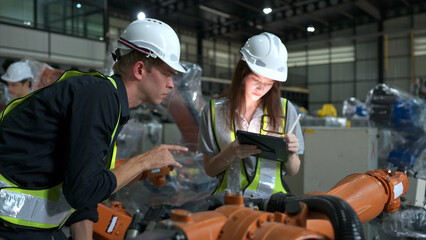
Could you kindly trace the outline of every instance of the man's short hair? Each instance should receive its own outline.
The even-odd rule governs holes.
[[[161,59],[157,57],[158,58],[148,57],[147,55],[137,51],[134,50],[129,53],[125,55],[120,57],[120,58],[113,66],[113,70],[115,74],[124,75],[130,66],[134,65],[137,61],[143,61],[146,66],[148,71],[151,71],[151,67],[156,67],[165,64]]]
[[[25,82],[29,82],[29,88],[31,88],[33,79],[31,78],[27,78],[20,81],[22,84],[25,84]]]

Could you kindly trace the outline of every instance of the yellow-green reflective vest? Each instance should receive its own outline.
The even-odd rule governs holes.
[[[0,174],[0,219],[8,225],[13,226],[27,228],[44,229],[59,228],[63,225],[74,210],[67,202],[62,192],[62,183],[50,188],[34,190],[21,188]],[[71,77],[87,75],[108,79],[114,86],[117,90],[117,85],[114,79],[105,76],[99,73],[84,73],[76,71],[66,71],[54,84]],[[118,127],[121,114],[121,105],[120,107],[120,113],[114,130],[111,137],[110,146],[114,145],[113,150],[107,163],[106,168],[114,169],[117,148],[116,141],[112,143]],[[4,116],[26,99],[39,92],[38,90],[22,98],[18,98],[9,103],[1,115],[0,121],[2,121]]]
[[[250,183],[247,177],[244,162],[241,158],[240,161],[233,161],[226,170],[219,185],[213,194],[224,192],[226,188],[234,192],[244,191],[243,192],[244,197],[251,198],[268,198],[273,194],[280,192],[287,193],[287,192],[282,183],[282,176],[281,172],[282,166],[282,162],[268,160],[266,159],[256,158],[256,174]],[[210,102],[213,132],[216,143],[220,151],[225,146],[235,140],[235,130],[233,125],[226,131],[224,126],[228,126],[226,115],[230,113],[228,111],[229,101],[225,98],[220,99],[215,99]],[[266,118],[262,118],[262,126],[260,132],[263,136],[267,134],[263,129],[267,129],[267,122]],[[286,113],[287,99],[281,99],[284,116]],[[286,116],[282,120],[283,127],[281,131],[281,136],[284,137],[284,129]],[[265,107],[264,111],[264,115],[268,115]]]

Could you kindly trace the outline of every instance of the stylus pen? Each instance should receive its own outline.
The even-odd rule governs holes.
[[[298,115],[295,121],[288,132],[288,133],[292,133],[297,124],[298,123],[301,116],[301,114],[298,114]]]

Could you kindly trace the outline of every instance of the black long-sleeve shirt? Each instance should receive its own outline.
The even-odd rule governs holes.
[[[30,97],[6,115],[4,119],[0,124],[0,173],[11,181],[22,187],[29,188],[48,188],[63,182],[63,192],[68,202],[73,208],[83,210],[76,220],[89,219],[97,222],[96,204],[107,199],[116,187],[116,179],[113,173],[105,168],[108,159],[103,157],[111,150],[111,137],[118,119],[121,105],[121,117],[115,138],[129,118],[129,107],[125,87],[121,78],[117,75],[112,76],[117,84],[118,90],[107,79],[85,75],[69,78],[45,88]]]

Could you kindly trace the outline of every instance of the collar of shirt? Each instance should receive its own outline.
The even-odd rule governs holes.
[[[117,89],[119,97],[119,101],[121,105],[121,113],[122,117],[125,121],[126,122],[130,117],[130,113],[128,101],[127,92],[124,84],[122,79],[120,75],[116,74],[112,75],[114,76],[110,76],[115,80],[118,89]]]
[[[259,105],[256,109],[254,113],[250,122],[244,117],[244,115],[237,110],[238,115],[239,114],[241,121],[242,119],[241,125],[241,129],[238,129],[238,127],[236,127],[237,129],[235,130],[240,130],[252,132],[260,132],[261,122],[262,119],[261,119],[264,113],[263,110],[263,106]]]

